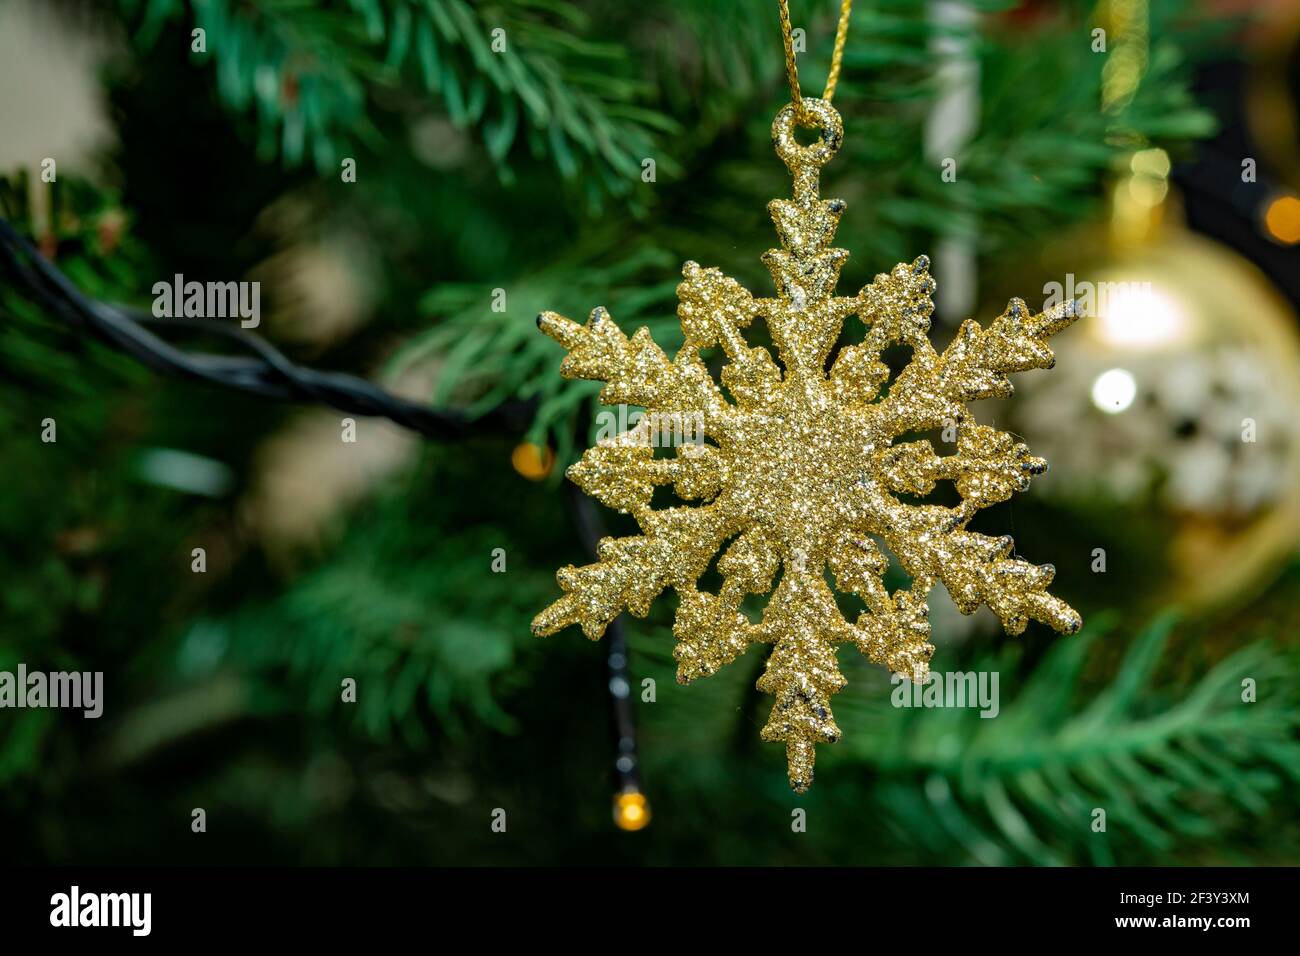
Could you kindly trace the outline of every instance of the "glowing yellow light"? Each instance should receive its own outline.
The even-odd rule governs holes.
[[[1163,202],[1168,193],[1168,183],[1166,179],[1142,176],[1134,176],[1128,182],[1128,192],[1132,200],[1140,206],[1147,209],[1153,208]]]
[[[512,465],[518,473],[529,480],[540,481],[544,479],[549,475],[554,464],[554,453],[547,447],[525,442],[515,447],[511,456]]]
[[[1183,339],[1189,331],[1188,317],[1178,302],[1153,288],[1148,282],[1100,282],[1098,290],[1098,317],[1094,333],[1108,344],[1118,347],[1153,347],[1170,345]]]
[[[1132,374],[1123,368],[1115,368],[1103,372],[1094,382],[1091,392],[1092,401],[1097,408],[1109,414],[1119,414],[1131,406],[1137,394],[1137,384]]]
[[[614,817],[616,825],[621,829],[628,831],[637,831],[648,825],[650,821],[650,811],[645,796],[638,792],[621,793],[615,798]]]
[[[1153,148],[1136,151],[1130,159],[1130,169],[1134,174],[1157,178],[1167,178],[1171,169],[1171,162],[1166,151],[1159,148]]]
[[[1300,242],[1300,199],[1292,195],[1284,195],[1276,198],[1270,203],[1265,214],[1265,224],[1269,234],[1275,240],[1290,245]]]

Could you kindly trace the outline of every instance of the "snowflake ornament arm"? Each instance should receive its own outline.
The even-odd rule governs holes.
[[[541,330],[567,348],[563,376],[603,380],[602,403],[642,405],[649,412],[636,426],[589,449],[567,473],[586,493],[635,518],[643,534],[602,540],[595,565],[562,568],[556,576],[564,594],[534,619],[533,632],[546,636],[574,623],[595,640],[623,609],[643,617],[659,593],[671,586],[680,597],[673,630],[679,682],[714,673],[757,642],[773,646],[758,687],[776,699],[761,738],[786,744],[790,784],[801,793],[812,782],[815,744],[839,739],[829,699],[846,684],[836,661],[836,643],[851,642],[872,661],[916,680],[925,678],[932,653],[926,599],[935,582],[943,582],[964,614],[989,605],[1009,633],[1021,633],[1031,617],[1069,634],[1082,627],[1078,613],[1046,592],[1055,571],[1014,558],[1012,541],[966,530],[976,511],[1005,500],[1047,468],[1009,433],[973,423],[965,412],[968,402],[1012,394],[1007,374],[1054,364],[1047,339],[1074,321],[1073,302],[1035,316],[1017,299],[986,329],[968,320],[942,355],[928,341],[934,283],[925,257],[895,267],[850,298],[833,294],[847,251],[829,247],[845,203],[818,198],[819,171],[843,142],[840,116],[826,101],[805,98],[802,105],[822,131],[818,142],[804,147],[794,139],[795,106],[784,107],[773,124],[774,144],[794,177],[793,198],[768,205],[783,246],[763,255],[778,296],[760,300],[717,270],[686,262],[677,294],[685,344],[671,361],[643,327],[629,339],[601,307],[582,326],[550,311],[537,317]],[[709,442],[681,444],[673,457],[656,457],[654,429],[665,418],[698,422]],[[950,423],[957,425],[957,453],[940,457],[928,441],[896,442],[902,437]],[[825,365],[845,319],[856,313],[867,327],[863,343],[841,349],[827,375]],[[869,609],[854,622],[844,620],[824,573],[828,566],[839,589],[859,595]],[[956,507],[912,503],[898,496],[927,496],[938,481],[952,481],[962,500]],[[889,561],[877,543],[882,541],[912,579],[912,588],[889,594],[882,580]],[[763,347],[750,347],[740,332],[760,315],[766,322],[782,365]],[[896,342],[911,346],[913,359],[891,384],[881,353]],[[726,354],[720,381],[734,403],[712,379],[698,353],[715,346]],[[668,484],[687,505],[656,510],[650,506],[655,487]],[[746,595],[771,593],[759,623],[740,610]],[[697,583],[719,551],[720,591],[701,591]]]

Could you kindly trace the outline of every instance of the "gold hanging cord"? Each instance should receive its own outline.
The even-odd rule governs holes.
[[[788,0],[778,0],[780,18],[783,35],[787,72],[792,94],[792,101],[800,118],[806,120],[807,116],[803,104],[794,49],[793,32],[789,14]],[[838,81],[852,4],[852,0],[842,0],[831,64],[826,86],[822,99],[828,102],[832,100]]]

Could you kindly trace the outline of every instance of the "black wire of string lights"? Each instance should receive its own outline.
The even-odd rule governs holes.
[[[269,400],[317,403],[351,414],[386,418],[433,441],[448,442],[489,434],[517,434],[527,427],[533,412],[532,402],[509,402],[474,418],[457,409],[433,407],[397,396],[362,378],[344,373],[313,369],[292,362],[261,337],[233,325],[210,319],[159,318],[144,310],[107,304],[87,296],[8,221],[0,216],[0,268],[9,273],[32,301],[46,308],[71,327],[87,331],[102,342],[160,373],[214,385]],[[637,830],[649,822],[649,811],[639,783],[637,738],[629,673],[626,637],[620,616],[608,627],[607,672],[614,737],[615,822],[624,830]],[[244,356],[184,351],[168,342],[145,326],[166,330],[201,331],[228,339],[251,354]],[[580,538],[593,557],[602,532],[600,518],[590,500],[574,490],[568,501]]]
[[[364,379],[343,373],[322,371],[295,364],[260,337],[234,325],[208,319],[159,318],[146,311],[110,305],[87,297],[7,221],[0,217],[0,256],[34,301],[48,307],[71,326],[86,329],[98,339],[159,372],[211,384],[271,400],[315,402],[352,414],[383,417],[434,440],[447,441],[483,434],[521,431],[531,416],[530,403],[509,403],[473,419],[457,409],[438,408],[401,398]],[[241,356],[187,352],[174,346],[145,327],[217,334],[234,342],[253,355]]]
[[[623,829],[633,831],[641,829],[650,822],[650,810],[640,786],[638,754],[632,685],[628,665],[629,652],[623,614],[618,614],[606,628],[606,657],[615,751],[612,770],[617,786],[613,811],[616,824]],[[604,535],[603,522],[591,499],[571,483],[568,487],[572,510],[579,535],[588,551],[596,557],[598,542]]]

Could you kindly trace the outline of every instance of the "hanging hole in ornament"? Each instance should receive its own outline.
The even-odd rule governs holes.
[[[828,162],[843,144],[843,124],[838,112],[827,102],[813,98],[803,98],[802,103],[804,111],[801,115],[793,103],[789,103],[779,111],[773,123],[772,136],[778,154],[790,169],[810,164],[821,166]],[[803,139],[809,140],[805,145]]]
[[[814,122],[798,123],[792,128],[792,134],[798,144],[806,149],[823,140],[824,130]]]

